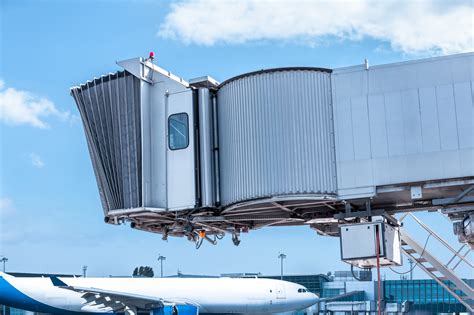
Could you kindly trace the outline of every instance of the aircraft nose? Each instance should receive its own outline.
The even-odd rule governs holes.
[[[311,305],[313,305],[317,303],[319,299],[319,298],[316,294],[312,293],[309,293],[309,295],[307,299],[310,304],[311,302]]]

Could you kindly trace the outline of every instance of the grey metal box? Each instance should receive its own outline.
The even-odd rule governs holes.
[[[400,237],[397,228],[383,222],[370,222],[368,223],[363,223],[344,225],[340,226],[341,259],[350,264],[360,267],[373,267],[377,265],[376,236],[378,231],[378,235],[380,251],[379,250],[380,266],[401,265]]]

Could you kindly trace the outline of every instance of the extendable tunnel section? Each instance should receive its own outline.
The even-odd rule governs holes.
[[[140,80],[126,71],[123,71],[103,76],[71,89],[71,94],[75,100],[81,116],[86,136],[88,146],[99,188],[102,203],[105,215],[111,210],[134,208],[142,206],[142,179],[141,162],[142,150],[141,146],[140,91]]]
[[[254,72],[233,78],[223,83],[218,92],[221,201],[226,206],[242,207],[244,203],[251,201],[258,203],[278,209],[296,204],[318,203],[318,199],[328,200],[337,194],[330,79],[331,70],[318,68],[281,68]],[[275,206],[275,198],[278,198],[279,204]]]

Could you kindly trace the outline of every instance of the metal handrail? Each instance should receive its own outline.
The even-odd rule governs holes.
[[[455,265],[451,268],[453,271],[458,267],[462,260],[459,260],[456,265]],[[465,257],[470,253],[471,249],[469,247],[468,249],[463,255],[463,257]]]
[[[458,256],[454,255],[453,256],[448,262],[447,262],[445,266],[448,267],[453,260],[454,262],[454,259]],[[467,244],[463,244],[459,249],[457,252],[459,254],[466,245],[467,247]]]
[[[410,212],[405,212],[407,213],[403,213],[403,214],[399,219],[399,220],[397,221],[402,222]]]
[[[419,268],[420,268],[424,271],[434,280],[448,292],[461,303],[470,311],[474,311],[473,307],[449,285],[443,281],[426,267],[426,266],[422,264],[418,264]],[[410,253],[405,250],[402,251],[407,255],[407,256],[412,258],[414,260],[418,259]],[[461,290],[464,294],[468,295],[468,291]],[[448,268],[444,267],[445,268],[450,272]],[[463,281],[464,280],[458,279],[459,281]],[[439,261],[438,264],[442,265]],[[450,281],[454,283],[452,280]]]
[[[466,263],[472,268],[474,268],[474,265],[467,259],[461,255],[454,249],[453,249],[449,243],[448,243],[426,225],[420,220],[410,212],[406,214],[409,215],[430,234],[436,238],[439,241],[447,248],[456,256]],[[404,220],[405,216],[403,216]]]

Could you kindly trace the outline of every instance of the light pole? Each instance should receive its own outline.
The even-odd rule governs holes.
[[[158,259],[157,259],[160,263],[161,278],[163,278],[163,261],[167,260],[166,259],[166,257],[161,255],[160,253]]]
[[[4,256],[2,256],[2,259],[1,257],[0,261],[3,262],[3,271],[5,274],[6,268],[6,262],[8,262],[8,258]],[[6,315],[6,307],[7,306],[3,305],[2,310],[3,310],[2,314],[5,315]]]
[[[6,262],[8,262],[8,258],[4,256],[2,256],[2,259],[1,257],[0,262],[3,262],[3,271],[5,274],[6,268]]]
[[[82,268],[83,274],[83,278],[86,278],[87,274],[87,270],[88,266],[84,265]]]
[[[278,257],[281,261],[281,280],[283,280],[283,260],[287,258],[287,257],[288,256],[283,253],[279,253],[279,256]]]
[[[410,280],[413,280],[413,268],[414,270],[413,265],[414,263],[412,259],[408,259],[410,267]]]

